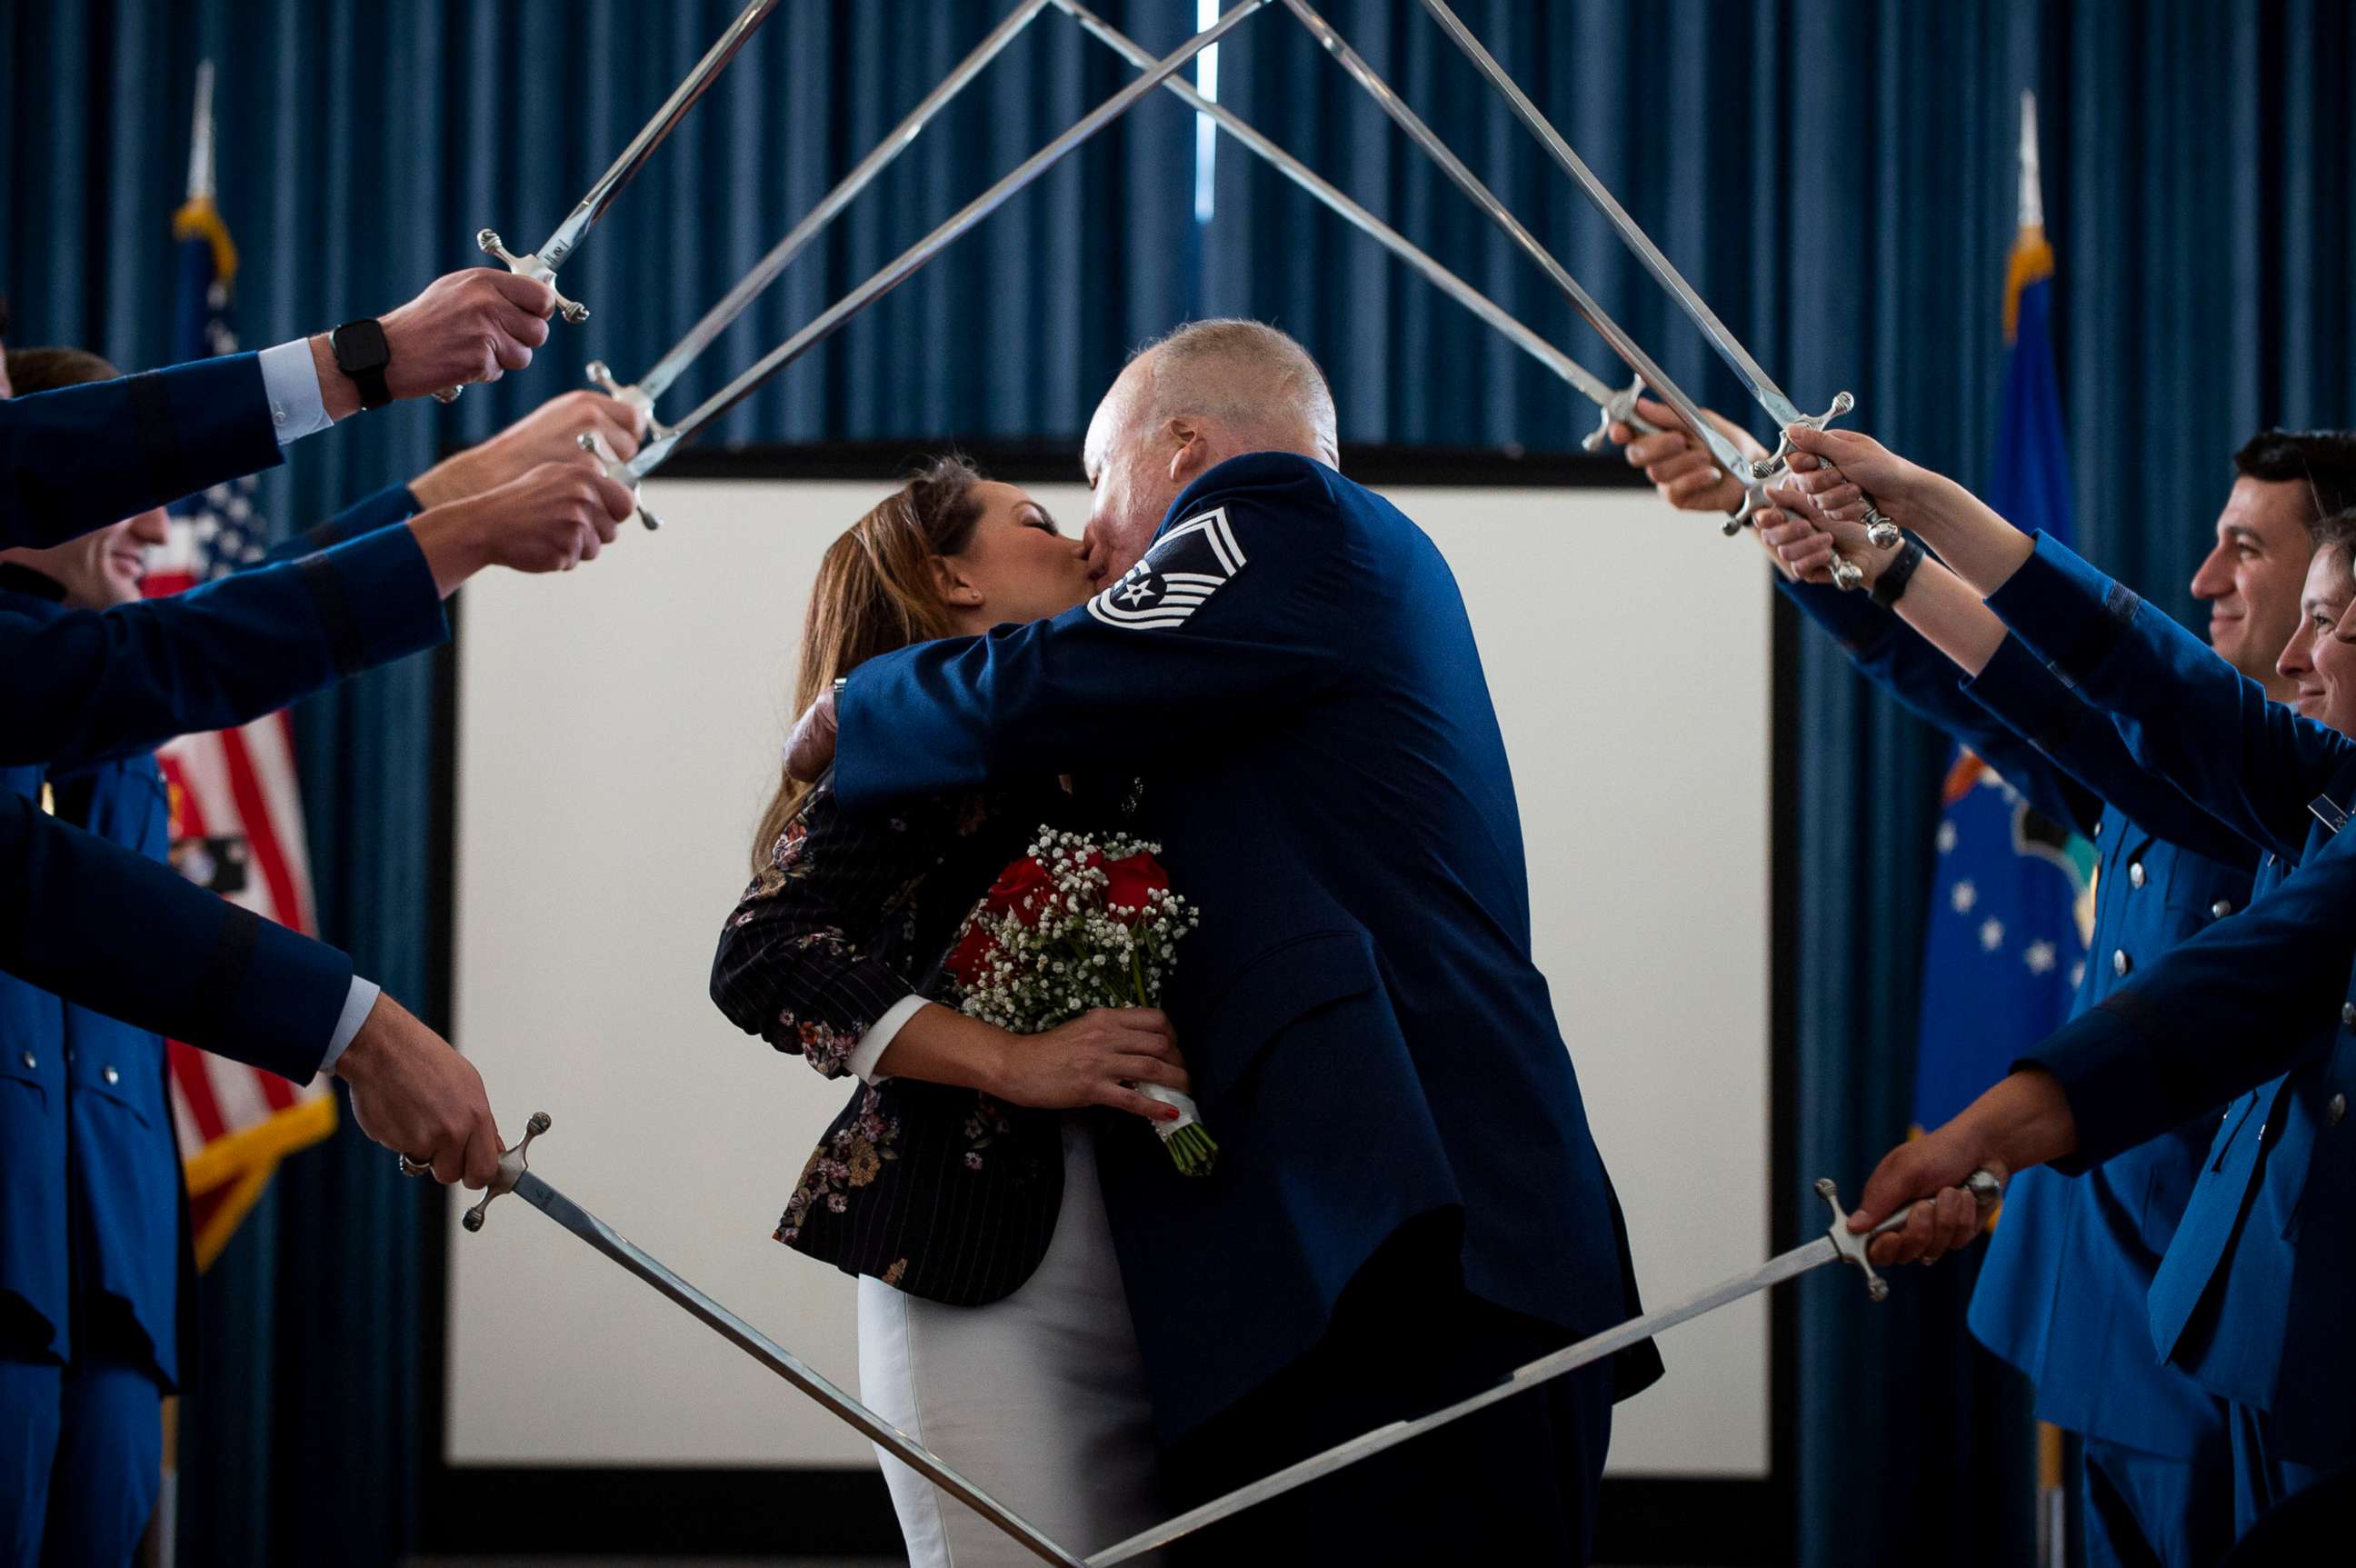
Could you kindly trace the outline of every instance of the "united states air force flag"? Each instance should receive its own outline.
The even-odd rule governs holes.
[[[1913,1116],[1920,1128],[1938,1127],[2005,1074],[2022,1049],[2066,1022],[2091,940],[2093,847],[2068,829],[2043,818],[1974,753],[1958,746],[1946,777],[1928,934]],[[2049,325],[2053,255],[2044,235],[2032,154],[2024,159],[2021,225],[2009,262],[2005,306],[2008,350],[1998,443],[1988,501],[2022,530],[2042,529],[2066,543],[2072,538],[2070,485]]]
[[[1105,624],[1122,629],[1163,629],[1180,627],[1218,589],[1243,569],[1247,558],[1236,540],[1223,507],[1180,523],[1163,534],[1137,564],[1087,605],[1089,614]]]

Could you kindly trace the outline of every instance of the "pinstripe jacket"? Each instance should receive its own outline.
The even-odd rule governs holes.
[[[950,987],[939,967],[963,918],[1043,824],[1070,812],[1053,785],[915,802],[888,817],[851,818],[840,811],[830,780],[819,783],[772,849],[768,872],[750,885],[722,932],[710,984],[712,999],[733,1022],[830,1078],[846,1075],[856,1043],[883,1012],[911,993],[938,998]],[[1046,1251],[1061,1197],[1061,1141],[1056,1113],[1013,1106],[972,1090],[889,1078],[860,1089],[823,1134],[786,1207],[775,1239],[841,1268],[951,1305],[980,1305],[1009,1294],[1028,1278]]]

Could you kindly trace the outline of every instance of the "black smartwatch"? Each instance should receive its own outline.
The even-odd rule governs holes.
[[[358,387],[363,410],[373,410],[393,401],[384,375],[391,358],[380,322],[374,318],[365,318],[342,324],[330,333],[331,349],[338,370]]]

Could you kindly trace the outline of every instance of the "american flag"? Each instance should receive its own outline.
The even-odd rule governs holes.
[[[316,929],[288,714],[281,711],[233,730],[178,737],[156,754],[169,788],[171,856],[177,870],[247,908],[308,934]],[[210,1263],[287,1154],[328,1136],[336,1126],[335,1099],[323,1078],[300,1086],[271,1073],[173,1041],[170,1046],[174,1115],[190,1194],[192,1230],[199,1266]],[[175,327],[182,360],[230,352],[238,346],[230,317],[237,256],[211,198],[209,85],[200,76],[198,134],[188,199],[172,220],[180,277]],[[149,597],[175,593],[248,565],[265,553],[268,530],[256,507],[256,481],[250,476],[188,499],[173,508],[169,542],[152,555],[143,589]]]

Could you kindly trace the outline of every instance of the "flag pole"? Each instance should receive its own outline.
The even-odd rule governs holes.
[[[190,201],[212,199],[215,194],[214,166],[215,163],[213,108],[214,65],[210,59],[199,61],[197,71],[187,198]]]

